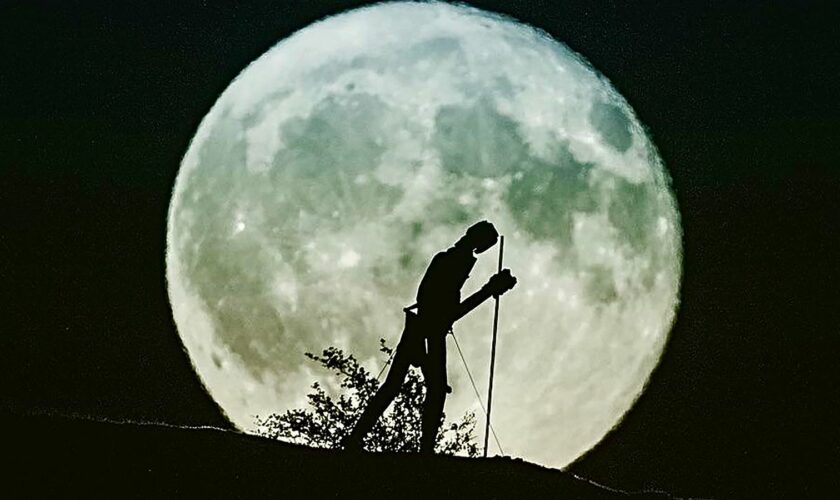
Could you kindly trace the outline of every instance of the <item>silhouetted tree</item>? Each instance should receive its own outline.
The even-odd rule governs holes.
[[[309,408],[289,410],[282,414],[272,414],[267,417],[257,419],[257,433],[273,438],[320,448],[338,448],[341,441],[352,428],[360,414],[379,386],[379,381],[352,356],[335,347],[328,347],[320,356],[306,352],[305,356],[338,375],[343,393],[336,399],[330,396],[318,382],[314,383],[308,397]],[[415,452],[419,450],[420,437],[421,409],[425,390],[418,370],[412,368],[390,410],[383,415],[363,441],[364,449],[371,451]],[[478,449],[474,434],[476,420],[474,412],[466,412],[459,421],[443,425],[437,436],[436,453],[478,456]],[[381,338],[380,351],[389,357],[392,351]]]

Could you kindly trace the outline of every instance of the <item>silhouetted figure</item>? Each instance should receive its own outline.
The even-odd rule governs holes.
[[[442,418],[445,396],[452,390],[447,386],[445,337],[454,323],[489,298],[503,294],[517,283],[507,268],[491,277],[483,287],[462,302],[460,292],[476,261],[474,254],[480,254],[495,245],[499,235],[492,224],[482,220],[470,227],[454,246],[434,256],[418,288],[416,304],[406,308],[406,324],[386,379],[369,403],[353,430],[343,442],[344,449],[361,449],[362,440],[398,393],[411,365],[421,367],[426,390],[422,418],[421,453],[432,453]]]

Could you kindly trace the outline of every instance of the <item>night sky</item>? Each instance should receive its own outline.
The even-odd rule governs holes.
[[[646,391],[618,428],[570,469],[593,480],[624,489],[656,488],[687,496],[821,496],[836,481],[840,444],[836,409],[840,408],[840,145],[840,53],[837,42],[840,9],[813,2],[618,2],[468,2],[510,16],[543,29],[584,56],[615,85],[647,127],[671,174],[684,229],[684,270],[680,310],[664,356]],[[316,20],[365,2],[266,1],[165,3],[126,1],[114,2],[0,2],[0,384],[0,412],[65,414],[195,425],[228,425],[192,370],[172,321],[164,276],[166,212],[179,163],[198,124],[230,81],[246,66],[282,38]]]

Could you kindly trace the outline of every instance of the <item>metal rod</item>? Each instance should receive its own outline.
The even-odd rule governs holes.
[[[492,401],[496,345],[497,337],[499,309],[500,296],[496,296],[495,301],[492,344],[491,351],[491,359],[489,380],[488,399],[486,418],[484,449],[484,457],[487,458]],[[500,243],[498,267],[498,272],[501,272],[503,263],[504,236],[500,236]]]

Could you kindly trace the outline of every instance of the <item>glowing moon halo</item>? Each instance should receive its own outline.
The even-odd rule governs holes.
[[[240,429],[253,428],[253,417],[304,405],[308,385],[320,376],[302,355],[334,345],[350,350],[375,371],[383,361],[376,351],[380,336],[395,344],[401,328],[403,306],[412,302],[418,282],[432,254],[450,245],[472,221],[488,218],[507,236],[505,262],[519,278],[519,286],[502,300],[493,420],[507,454],[552,466],[565,466],[600,440],[633,403],[659,358],[675,314],[681,270],[680,222],[662,162],[630,107],[608,82],[572,51],[533,28],[471,8],[435,3],[390,3],[356,10],[315,23],[276,45],[242,72],[205,116],[183,160],[170,206],[167,242],[167,276],[174,317],[185,346],[208,391]],[[455,326],[476,379],[486,381],[492,307],[484,306]],[[455,391],[446,404],[450,416],[478,407],[458,358],[449,353],[449,375]],[[471,293],[494,271],[496,255],[482,256],[463,292]]]

